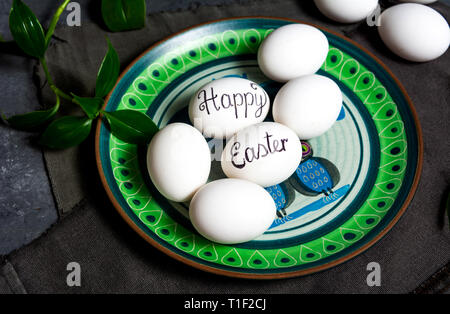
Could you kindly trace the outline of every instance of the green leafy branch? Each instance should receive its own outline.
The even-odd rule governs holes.
[[[106,25],[110,30],[114,32],[137,29],[142,28],[145,24],[146,7],[145,0],[102,0],[101,8],[102,14],[103,19]]]
[[[119,58],[111,42],[107,39],[108,49],[99,69],[97,75],[94,97],[81,97],[72,93],[66,93],[57,87],[49,71],[45,56],[48,47],[58,21],[70,0],[65,0],[57,9],[51,20],[48,30],[44,32],[43,28],[33,12],[20,0],[14,0],[12,6],[9,17],[9,26],[16,45],[28,55],[38,59],[43,70],[47,81],[55,96],[55,103],[51,108],[31,112],[6,118],[7,123],[12,127],[23,130],[34,130],[39,127],[46,127],[40,136],[39,143],[53,149],[63,149],[78,145],[86,139],[91,132],[93,121],[104,116],[113,135],[129,143],[138,144],[148,142],[158,128],[148,116],[140,112],[129,110],[123,110],[112,112],[102,110],[104,99],[113,88],[119,76],[120,66]],[[145,4],[144,0],[125,2],[108,0],[108,5],[101,5],[105,12],[115,12],[115,16],[122,14],[125,20],[108,22],[110,26],[118,30],[141,27],[137,20],[142,21],[142,16],[138,19],[127,18],[135,8],[144,3],[143,11],[145,21]],[[61,105],[61,98],[78,106],[82,109],[84,116],[63,116],[55,119]]]

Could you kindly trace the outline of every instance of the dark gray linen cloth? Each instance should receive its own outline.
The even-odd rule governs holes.
[[[45,151],[45,159],[61,221],[44,235],[29,245],[7,256],[6,266],[13,268],[22,286],[14,290],[32,293],[406,293],[412,291],[450,260],[450,232],[443,206],[450,182],[449,111],[450,62],[449,53],[432,62],[420,64],[410,63],[395,56],[381,43],[375,28],[364,23],[349,25],[336,24],[323,17],[315,8],[312,1],[297,1],[291,0],[273,1],[263,0],[231,5],[199,7],[192,10],[149,15],[145,29],[121,33],[108,33],[100,23],[86,23],[79,27],[58,27],[47,55],[50,69],[61,88],[81,96],[93,95],[97,69],[106,50],[105,34],[109,37],[121,58],[122,69],[153,43],[187,27],[220,18],[242,16],[275,16],[292,18],[321,25],[338,32],[356,41],[380,58],[402,82],[416,107],[422,127],[425,148],[422,177],[414,199],[403,216],[393,229],[373,247],[349,261],[329,270],[299,278],[264,281],[246,280],[223,277],[197,270],[172,259],[151,246],[137,235],[118,215],[106,195],[100,182],[95,162],[93,135],[79,147],[61,151]],[[66,282],[67,266],[72,261],[81,265],[81,287],[69,287]],[[367,266],[372,261],[381,265],[381,286],[369,287],[366,282]],[[450,12],[449,7],[442,4],[432,5],[448,19]],[[44,87],[43,98],[52,101],[52,95]],[[0,292],[5,285],[0,275]]]

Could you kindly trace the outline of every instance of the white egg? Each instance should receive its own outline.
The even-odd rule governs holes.
[[[301,161],[302,155],[301,143],[299,139],[293,131],[287,127],[281,124],[273,122],[263,122],[258,124],[248,127],[235,134],[227,143],[222,154],[221,163],[222,169],[227,177],[245,179],[266,187],[278,184],[290,177],[295,171]]]
[[[147,165],[150,177],[154,185],[163,196],[170,200],[177,202],[182,202],[190,200],[196,191],[207,182],[211,166],[211,157],[209,148],[205,139],[199,131],[190,125],[183,123],[173,123],[166,126],[155,134],[149,145],[147,153]]]
[[[295,131],[299,138],[307,140],[325,133],[333,125],[337,118],[342,107],[342,94],[340,89],[334,81],[327,77],[314,74],[293,79],[287,83],[280,89],[275,98],[272,110],[274,120],[279,123],[283,124]]]
[[[438,0],[398,0],[401,2],[410,2],[422,4],[430,4],[435,2]]]
[[[248,181],[236,179],[220,179],[209,183],[202,187],[194,196],[189,207],[189,214],[191,222],[197,231],[206,238],[218,243],[229,244],[246,242],[254,239],[260,236],[269,228],[276,216],[276,206],[270,194],[263,188],[258,185]]]
[[[427,6],[413,3],[406,3],[393,6],[382,12],[379,21],[378,31],[382,40],[391,51],[405,59],[416,62],[426,62],[437,58],[446,52],[450,43],[450,31],[449,26],[444,17],[435,10]]]
[[[322,14],[335,21],[343,23],[354,23],[363,20],[373,12],[376,8],[378,4],[378,0],[314,0],[315,4]]]
[[[325,60],[328,53],[328,41],[326,36],[318,28],[304,24],[290,24],[278,28],[271,33],[264,39],[259,48],[257,57],[259,66],[263,73],[268,77],[275,81],[284,82],[303,75],[313,74],[321,67]]]
[[[270,99],[264,89],[257,84],[249,80],[241,78],[229,77],[215,80],[205,85],[196,92],[191,99],[189,106],[189,116],[193,125],[207,137],[222,138],[226,138],[232,135],[241,129],[264,120],[268,113],[270,105]]]

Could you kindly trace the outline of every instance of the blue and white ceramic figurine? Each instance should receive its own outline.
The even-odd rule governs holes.
[[[313,150],[311,146],[308,142],[302,142],[302,150],[303,158],[294,174],[290,177],[289,182],[295,190],[302,194],[309,196],[315,196],[322,193],[328,196],[332,196],[334,187],[336,186],[340,179],[339,171],[333,163],[326,159],[319,157],[313,157]]]
[[[294,201],[295,197],[295,193],[293,187],[286,181],[276,185],[265,188],[270,194],[274,200],[276,205],[277,213],[278,218],[282,218],[286,216],[286,208]]]
[[[344,196],[348,191],[350,186],[348,184],[341,187],[336,191],[333,190],[340,181],[340,175],[339,171],[335,165],[327,159],[319,157],[314,157],[311,145],[307,142],[302,141],[302,149],[303,159],[294,173],[289,179],[277,185],[265,188],[271,195],[275,202],[277,207],[277,216],[269,230],[287,222],[298,218],[309,212],[317,211]],[[324,197],[315,200],[301,208],[296,208],[293,212],[292,209],[287,212],[287,208],[293,203],[296,197],[296,192],[308,197],[314,197],[320,195]]]
[[[313,157],[313,151],[311,145],[307,142],[302,142],[302,150],[303,158],[296,171],[289,179],[277,185],[265,188],[270,193],[276,204],[277,208],[277,216],[281,219],[285,218],[289,221],[289,217],[286,212],[286,208],[295,200],[295,191],[307,196],[315,196],[322,193],[331,200],[336,200],[333,189],[340,180],[340,175],[338,170],[335,165],[326,159],[319,157]]]

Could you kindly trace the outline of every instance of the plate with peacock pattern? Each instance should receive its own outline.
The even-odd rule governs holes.
[[[267,188],[277,206],[277,216],[268,230],[255,240],[235,245],[225,245],[212,242],[198,234],[189,222],[188,203],[176,203],[166,200],[153,186],[146,168],[146,146],[128,144],[114,137],[103,123],[97,124],[96,141],[97,163],[102,181],[112,203],[129,225],[151,244],[176,259],[202,270],[235,277],[266,279],[298,276],[326,269],[348,260],[365,250],[382,237],[397,221],[406,209],[413,196],[420,176],[422,157],[422,143],[420,127],[414,108],[402,86],[389,70],[375,57],[352,41],[322,28],[329,41],[329,52],[326,60],[318,73],[334,80],[343,92],[343,106],[334,127],[321,136],[302,143],[303,159],[293,176],[278,185]],[[130,109],[147,113],[160,128],[172,122],[189,122],[187,107],[191,95],[204,84],[223,77],[243,77],[259,83],[273,99],[281,85],[264,76],[257,65],[256,53],[262,40],[276,28],[291,23],[302,23],[294,20],[261,17],[229,19],[204,24],[179,33],[149,48],[124,71],[105,104],[106,111]],[[209,181],[224,177],[218,160],[225,143],[221,140],[207,139],[211,150],[212,168]]]

